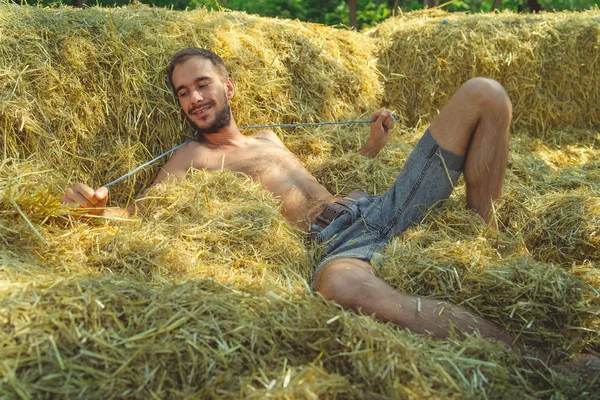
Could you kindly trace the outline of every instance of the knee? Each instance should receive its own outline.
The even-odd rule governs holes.
[[[359,295],[361,286],[364,282],[364,277],[360,278],[366,271],[357,271],[353,268],[349,268],[348,265],[332,263],[324,266],[316,278],[315,289],[323,295],[328,300],[334,301],[343,306],[349,308],[354,309]]]
[[[468,92],[468,96],[480,107],[483,112],[492,112],[499,116],[503,116],[511,120],[512,116],[512,104],[506,91],[500,83],[492,79],[479,77],[468,80],[461,88]]]

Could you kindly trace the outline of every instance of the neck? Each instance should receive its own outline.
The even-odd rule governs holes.
[[[216,133],[206,134],[203,135],[203,142],[208,145],[213,146],[240,146],[246,143],[247,139],[240,131],[233,117],[230,124],[226,127],[222,128],[218,131]]]

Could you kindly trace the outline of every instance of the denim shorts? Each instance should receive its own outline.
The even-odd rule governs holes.
[[[316,242],[323,246],[316,261],[317,266],[313,276],[313,282],[322,267],[333,260],[340,258],[351,258],[363,260],[377,267],[381,262],[382,249],[394,237],[408,229],[411,225],[418,224],[429,209],[450,196],[463,168],[464,158],[440,147],[427,130],[411,153],[392,187],[379,196],[366,196],[357,200],[351,200],[345,212],[323,229],[314,223],[311,227],[311,232],[318,232]]]

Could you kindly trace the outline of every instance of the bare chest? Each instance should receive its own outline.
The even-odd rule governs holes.
[[[249,176],[254,180],[260,182],[262,186],[282,201],[282,213],[289,219],[304,228],[308,227],[313,219],[316,212],[322,210],[322,204],[330,201],[333,197],[310,173],[303,165],[299,159],[286,148],[268,140],[260,140],[253,139],[244,147],[227,147],[211,148],[206,146],[198,145],[192,166],[199,169],[218,170],[229,170],[243,173]]]
[[[221,170],[226,169],[246,174],[258,180],[265,178],[267,175],[280,173],[291,168],[296,169],[300,168],[304,169],[301,162],[290,152],[286,149],[273,145],[258,143],[260,144],[250,145],[243,149],[205,149],[199,153],[194,162],[194,167],[212,170]]]

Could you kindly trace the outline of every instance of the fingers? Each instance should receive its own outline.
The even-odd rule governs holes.
[[[65,192],[65,194],[62,198],[61,201],[70,205],[79,205],[83,207],[87,207],[92,204],[90,203],[89,203],[87,199],[78,193],[73,190],[72,188],[68,188]]]
[[[82,183],[77,183],[73,188],[73,192],[78,199],[84,198],[88,205],[86,206],[92,206],[97,204],[97,201],[95,197],[95,191],[88,186]]]
[[[393,113],[388,109],[384,109],[371,114],[371,119],[375,121],[375,123],[380,124],[386,132],[392,129],[395,125],[395,121]]]
[[[105,207],[108,199],[108,191],[106,187],[102,187],[97,190],[94,190],[88,186],[82,183],[77,183],[72,188],[68,188],[65,192],[65,194],[60,201],[67,203],[75,203],[84,208],[101,207]]]

